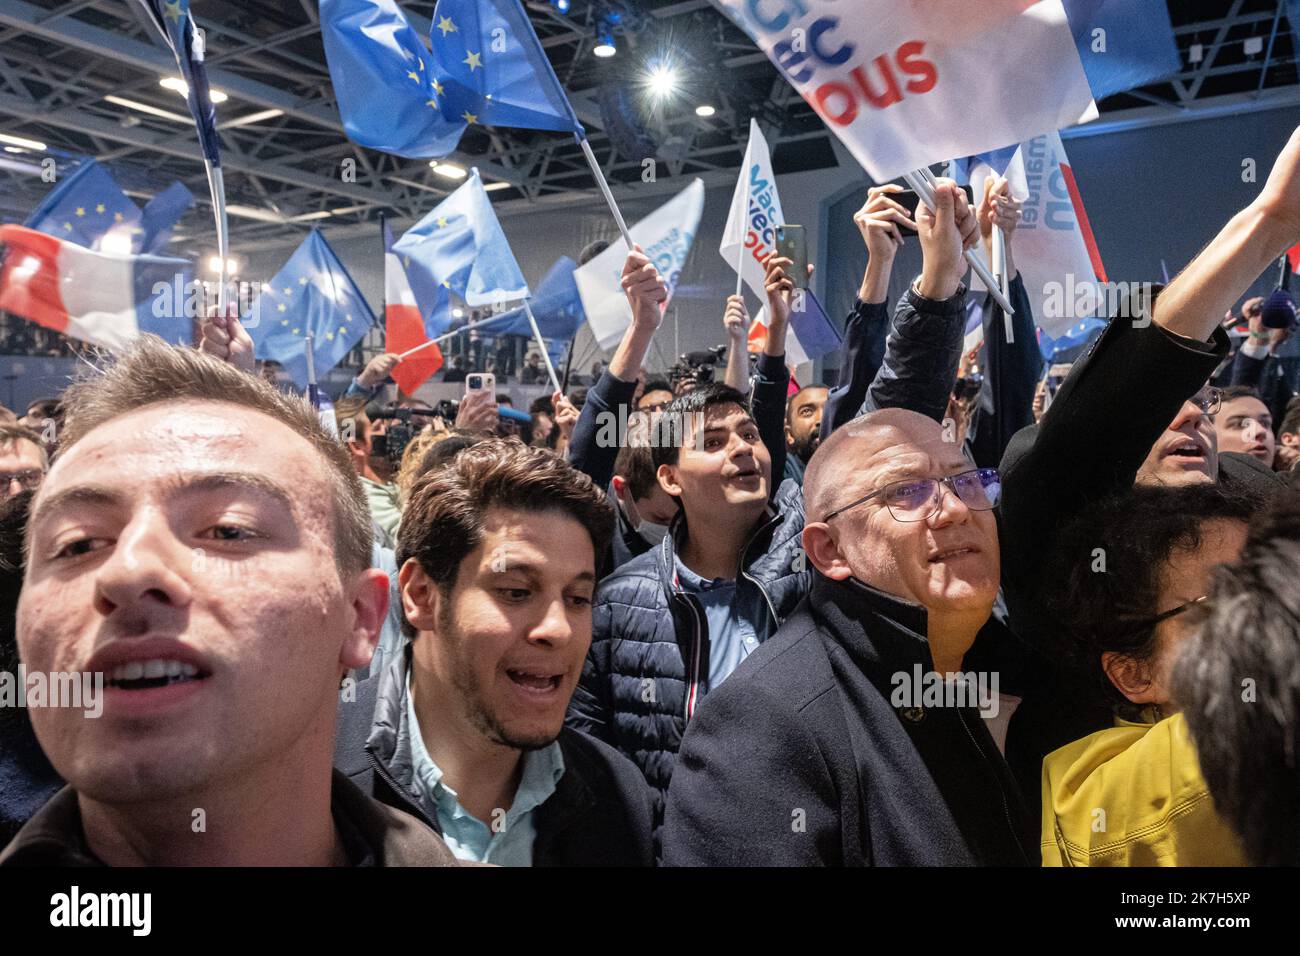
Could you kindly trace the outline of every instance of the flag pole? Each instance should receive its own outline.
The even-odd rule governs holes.
[[[735,295],[740,297],[743,293],[743,265],[746,239],[749,231],[750,221],[749,207],[750,203],[750,174],[749,170],[750,162],[749,146],[747,145],[742,164],[743,196],[741,241],[737,256],[736,270],[737,274],[736,289]]]
[[[1004,311],[1007,316],[1014,315],[1015,311],[999,286],[997,281],[991,273],[988,266],[974,250],[966,250],[964,257]],[[906,173],[902,176],[932,211],[936,204],[933,188],[933,178],[925,168],[917,171]]]
[[[615,199],[585,135],[576,137],[589,165],[619,228],[620,233],[627,246],[629,253],[633,248],[633,242],[626,224],[618,207]]]
[[[314,408],[320,409],[319,391],[314,364],[314,334],[308,329],[305,340],[306,351],[305,355],[307,367],[308,385],[308,398]]]
[[[500,320],[503,316],[495,315],[466,325],[420,344],[398,355],[399,361],[403,360],[431,346],[453,337],[463,332],[471,331],[480,327]]]
[[[555,391],[560,392],[562,390],[537,322],[527,299],[523,303],[523,307],[527,316],[547,370],[550,379]]]
[[[211,161],[205,158],[204,163],[212,199],[217,237],[218,253],[220,259],[218,297],[218,313],[224,321],[227,317],[227,274],[229,254],[229,240],[223,172],[219,166],[214,166]]]

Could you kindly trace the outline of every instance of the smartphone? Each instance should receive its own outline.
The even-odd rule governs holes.
[[[486,390],[490,392],[495,392],[495,375],[492,373],[474,373],[467,375],[465,382],[465,391],[467,395],[472,392],[482,390]]]
[[[909,218],[914,222],[916,221],[917,208],[920,201],[919,195],[914,190],[906,190],[896,193],[889,193],[888,197],[903,207],[907,212]],[[966,194],[968,204],[974,205],[973,192],[973,187],[969,185],[961,187]],[[899,231],[904,234],[916,235],[916,230],[902,224],[898,224]]]
[[[789,258],[793,262],[786,270],[797,288],[806,288],[808,280],[808,266],[806,231],[804,226],[787,224],[777,227],[775,248],[778,256]]]

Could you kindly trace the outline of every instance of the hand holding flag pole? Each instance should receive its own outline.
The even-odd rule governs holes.
[[[989,290],[998,304],[1003,310],[1005,315],[1010,316],[1015,314],[1007,296],[1003,294],[999,283],[980,256],[973,250],[967,250],[964,254],[965,258]],[[928,169],[923,168],[914,172],[904,174],[904,178],[910,186],[933,211],[936,205],[933,188],[935,181]]]

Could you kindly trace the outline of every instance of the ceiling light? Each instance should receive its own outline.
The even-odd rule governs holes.
[[[332,213],[327,210],[321,210],[319,211],[298,215],[290,218],[288,222],[300,222],[318,220],[331,217]]]
[[[452,314],[454,318],[462,318],[464,315],[464,311],[460,307],[456,307],[452,309]]]
[[[104,96],[105,101],[120,106],[150,115],[189,125],[194,122],[191,117],[173,112],[141,102],[113,95]]]
[[[189,89],[187,83],[179,77],[168,76],[161,79],[159,84],[164,88],[176,92],[183,96],[188,96]],[[209,96],[212,103],[217,104],[224,102],[228,99],[228,95],[222,91],[209,88]]]
[[[463,179],[468,175],[467,171],[462,167],[453,163],[448,163],[435,160],[429,161],[434,173],[449,179]]]
[[[485,185],[483,189],[487,192],[496,191],[513,188],[513,184],[506,182],[493,182]]]
[[[219,275],[221,271],[222,261],[220,255],[212,255],[208,261],[208,266],[209,272],[215,275]],[[238,269],[236,260],[232,259],[226,260],[226,275],[233,276],[237,273]]]
[[[283,110],[277,109],[268,109],[229,120],[218,125],[217,129],[225,129],[250,125],[276,118],[283,115]]]
[[[669,97],[678,87],[678,76],[675,70],[665,63],[659,63],[651,66],[646,80],[646,84],[652,96],[657,99],[663,99]]]
[[[555,6],[561,14],[568,13],[571,5],[571,0],[554,0]]]
[[[614,42],[613,34],[605,33],[600,36],[596,45],[592,51],[595,56],[602,58],[609,58],[615,56],[617,51]]]
[[[15,146],[41,151],[47,150],[46,144],[42,142],[12,135],[6,134],[0,134],[0,142],[6,143]]]
[[[697,116],[704,117],[710,117],[714,115],[716,111],[712,105],[702,104],[703,105],[697,106],[695,112]]]
[[[22,154],[30,151],[22,147],[10,146],[5,146],[4,151],[9,153],[18,154]]]
[[[227,204],[226,211],[229,215],[277,224],[281,224],[286,221],[285,217],[270,210],[238,204]]]

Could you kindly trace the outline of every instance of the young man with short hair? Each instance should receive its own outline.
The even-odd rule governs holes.
[[[390,663],[359,686],[356,701],[342,701],[336,765],[371,795],[434,826],[458,858],[511,866],[592,865],[649,865],[652,861],[650,795],[637,768],[613,749],[563,725],[565,714],[591,640],[591,605],[597,557],[607,546],[614,516],[603,494],[589,480],[550,453],[509,440],[488,439],[463,450],[446,466],[417,480],[411,491],[399,537],[398,562],[407,644]]]
[[[211,356],[145,336],[102,374],[70,388],[61,454],[32,503],[26,573],[17,613],[18,648],[28,671],[103,681],[99,715],[74,707],[32,707],[30,717],[42,747],[68,786],[37,812],[0,857],[7,865],[450,865],[456,861],[430,831],[366,796],[330,766],[339,688],[347,672],[370,662],[387,605],[387,576],[370,568],[370,524],[353,465],[308,404]]]

